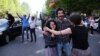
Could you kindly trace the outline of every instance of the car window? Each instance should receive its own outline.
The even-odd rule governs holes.
[[[0,32],[4,31],[4,29],[5,31],[8,26],[8,20],[6,19],[0,19]]]

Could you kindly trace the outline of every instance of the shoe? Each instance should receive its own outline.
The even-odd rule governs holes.
[[[32,42],[33,42],[33,40],[29,41]]]
[[[30,41],[30,39],[27,39],[27,41]]]

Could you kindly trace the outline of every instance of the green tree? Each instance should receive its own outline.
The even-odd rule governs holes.
[[[28,4],[25,3],[21,5],[19,1],[20,0],[0,0],[0,17],[4,17],[6,11],[8,11],[15,16],[16,16],[16,12],[22,14],[28,13],[30,10]]]
[[[59,7],[64,9],[69,12],[77,11],[86,12],[88,14],[92,14],[90,13],[94,10],[96,10],[100,9],[99,5],[100,7],[100,1],[98,0],[57,0],[55,4],[56,5],[54,5],[51,7],[50,8],[51,10],[55,8],[59,8]],[[49,1],[50,1],[51,0],[49,0]],[[48,7],[47,6],[47,8],[48,8]]]

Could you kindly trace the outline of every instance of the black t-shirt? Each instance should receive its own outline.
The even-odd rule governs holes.
[[[44,35],[45,39],[45,48],[50,47],[56,47],[57,38],[56,37],[58,36],[53,37],[50,35],[46,36],[48,35]]]
[[[14,18],[11,14],[7,14],[9,22],[9,26],[10,26],[14,23],[15,19]]]
[[[89,47],[88,38],[88,29],[84,26],[71,26],[71,30],[72,32],[71,36],[73,45],[73,49],[74,48],[85,50]]]
[[[14,18],[11,14],[7,14],[8,16],[8,20],[11,20],[9,21],[14,22]]]

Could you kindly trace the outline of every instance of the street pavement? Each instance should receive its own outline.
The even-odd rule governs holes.
[[[89,35],[89,44],[90,42],[91,52],[92,56],[100,56],[100,33],[95,32],[94,35]]]
[[[15,40],[4,46],[0,47],[0,56],[45,56],[45,54],[44,50],[45,52],[44,47],[44,41],[43,36],[41,30],[42,29],[37,29],[36,32],[37,38],[37,42],[36,43],[34,42],[29,42],[29,41],[25,43],[21,43],[20,40],[21,40],[21,36],[17,37],[16,40]],[[96,31],[94,35],[89,35],[89,41],[91,49],[91,52],[92,56],[100,56],[100,42],[99,44],[100,38],[100,33],[96,33]]]
[[[44,56],[45,52],[44,54],[44,41],[43,36],[40,29],[36,29],[37,42],[35,44],[34,40],[33,42],[26,41],[28,42],[22,43],[21,40],[21,36],[19,36],[16,38],[17,39],[4,46],[0,47],[0,56]]]

